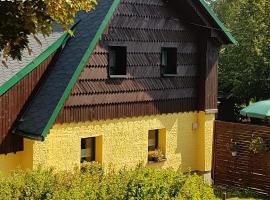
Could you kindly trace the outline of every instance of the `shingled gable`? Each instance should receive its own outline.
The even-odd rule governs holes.
[[[47,77],[44,81],[28,106],[21,119],[19,124],[15,130],[15,133],[31,139],[40,140],[44,140],[48,133],[65,101],[69,95],[73,87],[88,59],[95,47],[100,37],[114,12],[120,0],[100,0],[95,11],[88,13],[80,12],[76,18],[79,22],[76,28],[76,36],[70,39],[67,43],[52,67]],[[226,28],[222,24],[209,9],[203,1],[199,1],[202,7],[208,13],[209,19],[215,22],[216,28],[223,31],[217,33],[227,36],[226,37],[226,41],[222,41],[225,43],[236,43],[232,36],[228,32]]]

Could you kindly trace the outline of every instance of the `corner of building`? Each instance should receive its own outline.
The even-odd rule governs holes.
[[[31,170],[33,169],[33,147],[34,141],[28,140],[29,139],[24,139],[24,151],[16,152],[17,153],[1,154],[0,157],[0,170],[3,174],[7,174],[16,169]]]
[[[206,172],[211,171],[212,165],[212,156],[213,138],[214,126],[215,114],[213,113],[207,113],[202,111],[198,113],[198,120],[197,139],[197,170],[202,172]]]

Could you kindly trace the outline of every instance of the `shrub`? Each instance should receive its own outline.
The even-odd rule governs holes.
[[[185,182],[185,183],[181,189],[180,194],[179,192],[178,200],[212,200],[216,199],[214,193],[213,188],[208,184],[204,182],[203,178],[195,174],[196,175],[192,175],[188,176]]]
[[[142,168],[140,168],[135,171],[134,178],[129,182],[126,194],[125,199],[164,199],[164,200],[168,199],[172,199],[176,197],[184,181],[184,176],[180,172],[176,172],[172,170],[157,170]]]
[[[38,169],[30,172],[26,172],[21,170],[17,170],[13,172],[10,176],[6,177],[2,176],[0,179],[0,199],[24,199],[28,200],[33,199],[50,199],[52,195],[54,186],[56,185],[56,177],[54,175],[52,170],[44,170]]]
[[[51,169],[45,170],[39,169],[27,172],[20,170],[14,171],[11,175],[7,176],[0,175],[0,199],[18,199],[35,200],[44,199],[89,200],[94,199],[105,200],[112,200],[141,199],[148,200],[153,199],[157,200],[182,199],[213,199],[213,191],[210,185],[204,183],[203,179],[195,175],[185,175],[180,172],[169,169],[163,170],[157,170],[145,168],[140,166],[133,170],[124,169],[117,172],[112,171],[105,173],[100,165],[86,163],[82,165],[81,170],[76,170],[73,172],[57,172]]]

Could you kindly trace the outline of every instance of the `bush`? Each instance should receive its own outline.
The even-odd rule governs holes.
[[[153,170],[142,168],[135,170],[133,179],[129,181],[126,193],[125,199],[162,199],[166,200],[175,198],[180,190],[184,182],[184,177],[181,173],[170,170]]]
[[[108,200],[131,199],[129,200],[141,199],[148,200],[153,199],[158,200],[181,199],[208,199],[210,200],[214,198],[213,191],[210,185],[206,184],[201,177],[194,175],[185,175],[178,171],[168,169],[164,170],[156,170],[140,167],[133,170],[124,169],[117,172],[107,172],[106,174],[100,165],[86,163],[82,165],[81,170],[75,170],[75,172],[56,172],[52,169],[44,170],[39,169],[27,172],[18,169],[8,176],[0,176],[0,199],[23,199],[30,200],[47,199],[84,200],[93,199]]]
[[[212,200],[216,199],[214,193],[213,188],[208,184],[204,182],[203,178],[195,174],[196,175],[191,175],[186,179],[185,183],[181,189],[180,194],[179,192],[178,200]]]

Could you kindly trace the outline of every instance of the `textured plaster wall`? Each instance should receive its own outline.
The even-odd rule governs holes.
[[[134,167],[141,162],[149,167],[157,168],[172,167],[176,169],[180,167],[184,170],[192,170],[207,171],[211,170],[212,156],[213,128],[214,114],[206,114],[203,112],[197,113],[183,113],[162,115],[103,121],[72,124],[55,125],[51,130],[49,135],[44,142],[38,142],[24,139],[24,151],[14,154],[0,155],[0,171],[6,173],[18,167],[25,169],[30,169],[37,168],[39,165],[43,167],[53,167],[59,170],[71,170],[80,165],[80,158],[81,138],[92,137],[97,137],[97,148],[96,155],[97,161],[101,163],[106,167],[112,167],[118,169],[122,167]],[[151,164],[147,164],[148,140],[148,131],[155,129],[162,129],[162,136],[159,144],[166,154],[167,161],[161,163]],[[192,130],[192,124],[198,122],[198,129]]]
[[[199,125],[197,131],[197,167],[199,171],[211,171],[212,163],[212,157],[213,137],[213,131],[215,116],[214,114],[206,114],[203,112],[199,112],[198,117]]]
[[[80,144],[81,138],[94,137],[99,137],[97,144],[98,149],[97,154],[98,161],[106,167],[112,167],[118,169],[122,167],[134,167],[140,163],[146,164],[150,167],[171,167],[176,168],[180,167],[184,170],[190,169],[195,170],[207,171],[211,169],[212,135],[214,115],[206,115],[203,112],[199,113],[183,113],[162,115],[123,119],[69,124],[55,125],[51,130],[49,135],[44,142],[35,142],[33,149],[33,164],[34,168],[40,165],[46,167],[53,167],[60,170],[72,170],[75,166],[79,166],[80,162]],[[167,161],[156,164],[147,164],[148,140],[148,131],[154,129],[165,129],[165,148]],[[198,122],[199,126],[196,130],[192,130],[192,123]]]
[[[28,169],[32,169],[33,167],[33,141],[25,139],[24,142],[24,151],[22,152],[12,153],[5,155],[4,154],[0,155],[0,172],[6,174],[12,170],[17,169],[15,168]]]

